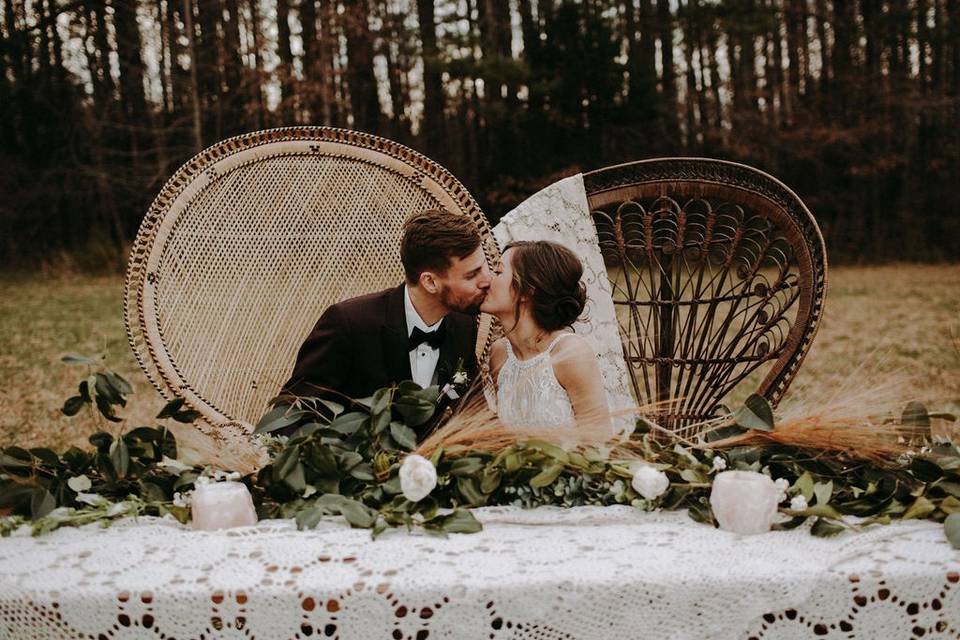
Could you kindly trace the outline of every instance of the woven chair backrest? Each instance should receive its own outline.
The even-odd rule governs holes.
[[[756,391],[775,405],[788,387],[811,344],[822,313],[827,277],[827,263],[823,238],[810,212],[790,189],[767,174],[744,165],[708,159],[678,158],[650,160],[615,166],[584,174],[584,183],[610,279],[633,391],[639,404],[663,402],[659,420],[677,430],[715,415],[726,401],[743,400],[744,391]]]
[[[476,202],[454,176],[429,159],[401,145],[371,135],[330,128],[308,127],[262,131],[226,140],[200,153],[175,173],[150,207],[133,246],[126,281],[125,316],[131,345],[148,378],[166,397],[181,397],[201,414],[206,425],[232,425],[245,432],[256,422],[291,373],[297,349],[325,308],[336,301],[396,285],[404,279],[398,251],[402,224],[408,214],[428,208],[442,208],[454,215],[467,215],[479,226],[486,250],[497,251],[488,226]]]

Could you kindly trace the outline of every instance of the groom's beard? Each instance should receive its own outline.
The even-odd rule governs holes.
[[[460,296],[456,296],[449,288],[443,287],[440,292],[440,300],[442,304],[450,310],[471,315],[478,315],[480,312],[480,308],[486,296],[486,292],[482,292],[473,298],[465,299]]]

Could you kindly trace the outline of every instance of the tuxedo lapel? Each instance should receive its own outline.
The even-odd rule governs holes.
[[[412,378],[409,359],[408,338],[404,308],[404,284],[389,292],[387,300],[381,334],[384,366],[391,384]]]

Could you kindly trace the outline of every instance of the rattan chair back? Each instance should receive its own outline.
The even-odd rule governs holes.
[[[751,167],[718,160],[680,158],[643,161],[601,169],[584,175],[585,188],[611,283],[631,385],[639,404],[664,403],[658,420],[676,430],[717,414],[736,388],[743,397],[743,385],[758,392],[775,405],[790,385],[813,340],[822,313],[827,277],[827,261],[823,239],[815,220],[799,198],[781,182]]]
[[[131,347],[149,379],[166,397],[181,397],[202,415],[205,426],[235,426],[238,434],[248,432],[291,373],[297,349],[328,304],[395,285],[404,279],[398,253],[402,223],[408,214],[428,208],[444,208],[452,214],[469,216],[479,227],[491,263],[498,258],[488,225],[474,199],[453,175],[424,156],[391,141],[357,132],[317,127],[267,130],[226,140],[198,154],[174,174],[151,205],[133,246],[126,279],[125,316]],[[485,332],[478,343],[486,346]]]

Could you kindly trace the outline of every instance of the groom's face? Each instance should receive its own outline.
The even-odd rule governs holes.
[[[488,267],[482,248],[478,247],[473,253],[462,259],[455,257],[451,258],[451,264],[444,275],[436,277],[437,289],[437,294],[442,304],[450,310],[471,314],[477,314],[485,298],[490,285],[492,275]]]

